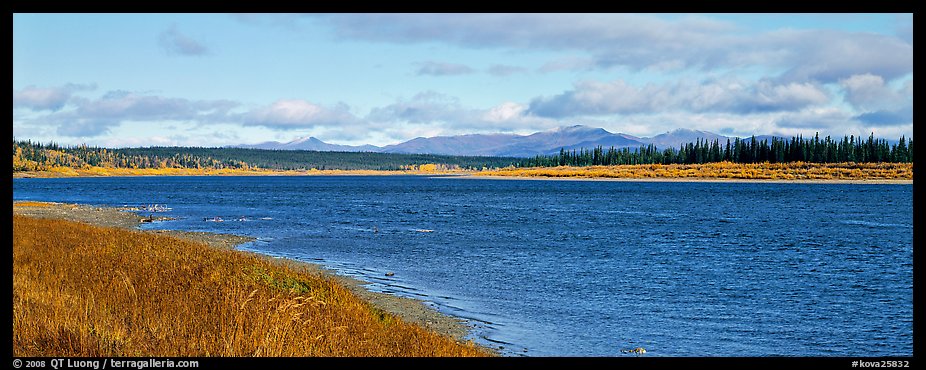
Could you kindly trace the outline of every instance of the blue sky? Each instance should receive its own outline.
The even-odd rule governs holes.
[[[525,134],[567,125],[583,124],[639,136],[651,136],[677,128],[699,129],[734,136],[769,134],[875,135],[890,138],[912,135],[913,54],[912,14],[195,14],[13,14],[13,136],[22,139],[114,147],[159,145],[220,146],[313,136],[330,143],[387,145],[423,136],[505,132]]]

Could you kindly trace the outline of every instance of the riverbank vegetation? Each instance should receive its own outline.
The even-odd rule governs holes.
[[[816,164],[803,162],[781,163],[744,163],[718,162],[702,164],[657,164],[602,166],[572,166],[517,168],[513,167],[479,172],[475,175],[488,176],[538,177],[573,178],[615,178],[638,179],[656,178],[677,179],[732,179],[755,180],[913,180],[913,163],[834,163]]]
[[[871,135],[867,138],[848,136],[838,139],[816,135],[812,138],[793,137],[789,140],[777,137],[727,140],[723,145],[719,140],[688,143],[676,148],[660,149],[652,145],[635,148],[596,148],[572,150],[561,149],[557,154],[536,156],[532,158],[478,157],[360,152],[333,152],[268,150],[233,148],[158,147],[111,149],[82,146],[70,147],[13,140],[13,177],[134,176],[173,175],[379,175],[402,174],[470,174],[506,176],[639,178],[692,178],[792,180],[797,179],[891,179],[912,180],[914,140],[902,137],[893,144]]]
[[[403,321],[361,300],[330,277],[294,265],[276,263],[270,258],[146,232],[96,226],[64,220],[40,219],[13,215],[13,356],[26,356],[326,356],[486,356],[490,353],[470,342],[462,343]]]
[[[601,146],[588,150],[584,149],[568,151],[561,149],[557,155],[539,156],[519,162],[518,167],[604,166],[651,164],[699,164],[725,162],[736,163],[881,163],[913,163],[913,140],[901,137],[896,144],[891,144],[883,139],[875,139],[872,133],[867,139],[853,136],[846,136],[841,140],[835,140],[827,136],[822,139],[817,135],[809,139],[798,136],[788,140],[776,137],[758,140],[755,136],[745,141],[740,139],[728,140],[723,145],[719,140],[709,141],[698,141],[681,145],[678,149],[668,148],[661,150],[652,145],[634,149],[628,148],[604,150]]]
[[[276,172],[333,171],[416,171],[422,166],[433,165],[435,170],[477,170],[510,166],[515,164],[521,159],[504,157],[458,156],[362,152],[327,152],[296,150],[273,150],[234,148],[168,147],[127,148],[113,149],[85,146],[61,146],[54,143],[45,144],[13,139],[13,171],[57,172],[71,175],[93,175],[92,171],[136,174],[172,174],[181,168],[193,173],[212,174],[238,174]]]
[[[788,140],[776,137],[760,140],[753,137],[747,140],[735,139],[722,144],[718,140],[689,143],[679,147],[660,150],[651,144],[637,149],[626,148],[605,150],[600,146],[590,150],[567,151],[562,149],[557,155],[537,156],[520,162],[518,166],[478,172],[476,175],[527,177],[623,178],[636,179],[654,178],[796,180],[913,180],[913,140],[902,137],[893,145],[882,139],[847,136],[840,140],[833,140],[828,136],[822,139],[816,135],[808,140],[798,135]]]

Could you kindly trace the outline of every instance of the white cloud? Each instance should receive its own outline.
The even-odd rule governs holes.
[[[818,86],[808,82],[800,83],[793,82],[782,84],[776,84],[766,80],[762,80],[750,91],[743,96],[739,97],[740,111],[749,111],[756,110],[760,111],[771,110],[792,110],[810,106],[823,105],[829,102],[830,98],[825,90]]]
[[[34,110],[46,110],[57,111],[61,109],[71,100],[73,93],[78,91],[91,90],[96,89],[95,85],[66,84],[58,87],[49,87],[45,88],[33,86],[29,86],[17,91],[13,90],[13,104],[14,108],[26,108]]]
[[[345,127],[360,123],[359,119],[349,112],[349,107],[345,104],[341,103],[331,107],[327,107],[298,99],[281,99],[268,106],[253,110],[243,115],[243,123],[247,125],[286,129],[299,128],[312,128],[318,126],[334,126]]]
[[[913,118],[913,90],[912,79],[906,81],[897,90],[886,84],[884,79],[880,76],[869,74],[862,74],[849,77],[840,81],[841,86],[845,92],[845,100],[860,112],[855,119],[871,126],[880,127],[901,124],[912,124]]]
[[[521,119],[525,114],[527,110],[527,106],[512,102],[505,102],[488,110],[482,115],[482,119],[488,122],[502,123],[517,119]]]
[[[458,115],[459,111],[463,110],[458,99],[447,95],[438,93],[434,91],[426,91],[417,94],[410,99],[398,99],[395,103],[382,107],[373,108],[366,118],[368,119],[380,122],[392,122],[401,121],[413,123],[428,123],[452,119]]]
[[[215,113],[221,115],[239,104],[238,103],[226,100],[204,101],[197,101],[179,98],[172,98],[153,95],[146,95],[122,91],[113,91],[100,99],[83,104],[77,108],[77,112],[80,117],[86,118],[90,117],[102,119],[127,120],[191,120],[200,119]]]
[[[509,132],[531,128],[543,129],[556,126],[556,121],[548,118],[534,116],[527,114],[527,106],[512,102],[505,102],[487,109],[481,109],[466,107],[461,104],[459,99],[454,97],[432,91],[427,91],[415,95],[410,99],[401,99],[394,103],[383,107],[374,108],[366,118],[371,121],[387,124],[401,123],[415,125],[430,125],[441,128],[445,132],[461,133],[471,131],[484,132],[488,130],[495,132]]]
[[[181,141],[177,140],[177,137],[153,136],[149,136],[147,137],[111,137],[101,140],[100,146],[112,148],[135,147],[164,146],[177,146],[182,145]],[[202,146],[203,142],[199,142],[196,146]]]
[[[539,70],[547,72],[564,69],[583,69],[622,66],[637,70],[648,69],[659,71],[688,69],[711,70],[760,66],[768,70],[784,71],[783,79],[792,82],[833,82],[855,74],[872,73],[891,79],[912,72],[912,42],[906,41],[907,32],[901,27],[900,36],[818,29],[783,29],[757,33],[748,32],[736,24],[698,16],[688,16],[670,20],[650,15],[624,14],[339,14],[319,16],[320,21],[329,24],[340,37],[353,39],[404,44],[437,42],[470,48],[522,49],[579,53],[569,58],[551,61]]]
[[[727,79],[696,82],[683,81],[658,85],[650,83],[640,87],[631,85],[622,80],[608,82],[582,81],[575,84],[573,89],[551,97],[537,97],[530,102],[530,113],[540,116],[557,118],[590,115],[635,114],[668,111],[753,113],[753,112],[797,110],[808,106],[828,104],[830,98],[822,87],[809,83],[776,83],[766,79],[755,82]]]
[[[774,122],[777,127],[782,128],[788,128],[801,129],[805,131],[810,130],[820,131],[835,128],[844,127],[852,123],[852,118],[851,114],[843,110],[832,107],[827,107],[823,108],[817,108],[794,112],[788,112],[776,117]]]
[[[216,100],[210,101],[163,97],[154,95],[147,95],[124,91],[110,91],[101,98],[95,100],[74,98],[76,108],[33,117],[24,123],[35,126],[55,126],[59,135],[74,137],[91,137],[108,133],[109,129],[128,121],[145,122],[181,121],[203,123],[228,121],[228,112],[239,104],[228,100]]]
[[[784,50],[782,57],[775,65],[787,68],[786,72],[782,75],[782,79],[789,81],[808,81],[835,82],[853,75],[869,73],[882,76],[889,80],[905,75],[913,71],[913,46],[896,37],[867,33],[853,33],[830,30],[807,30],[801,31],[787,30],[772,33],[757,41],[765,47],[775,50]]]
[[[912,98],[912,83],[906,85],[899,91],[895,91],[885,84],[884,79],[880,76],[869,74],[862,74],[860,75],[854,75],[840,81],[840,85],[844,88],[846,95],[846,101],[859,109],[868,111],[886,109],[896,109],[906,104],[908,99],[905,92],[909,91],[909,97]]]

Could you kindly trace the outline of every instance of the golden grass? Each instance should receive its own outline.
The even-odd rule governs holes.
[[[713,163],[685,165],[680,164],[660,165],[662,164],[575,167],[565,166],[554,167],[508,168],[490,171],[483,171],[475,174],[490,176],[602,178],[628,178],[633,179],[656,178],[696,178],[741,179],[794,180],[913,180],[913,163],[839,163],[823,164],[799,162],[787,163],[773,163],[739,164],[728,162]]]
[[[70,221],[41,219],[13,215],[13,356],[486,356],[491,354],[470,342],[461,343],[401,320],[370,305],[330,278],[295,267],[284,266],[255,254],[212,248],[204,244],[138,231],[99,227]]]
[[[51,207],[57,204],[49,202],[26,201],[18,201],[20,202],[16,202],[12,205],[15,207],[27,207],[44,208]]]

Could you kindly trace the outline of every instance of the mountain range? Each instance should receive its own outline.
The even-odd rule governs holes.
[[[300,150],[431,154],[470,156],[493,156],[528,157],[558,153],[562,149],[569,150],[590,149],[600,145],[604,148],[638,148],[651,143],[660,149],[677,148],[682,144],[696,142],[698,139],[712,141],[716,139],[725,145],[727,139],[733,140],[735,138],[704,131],[685,129],[678,129],[651,137],[637,137],[632,135],[610,132],[602,128],[596,128],[580,125],[561,127],[528,135],[506,134],[472,134],[452,136],[420,137],[397,144],[380,147],[372,145],[355,146],[330,144],[313,137],[305,137],[284,143],[273,141],[250,145],[240,145],[236,147],[279,150]],[[772,136],[762,136],[768,139]]]

